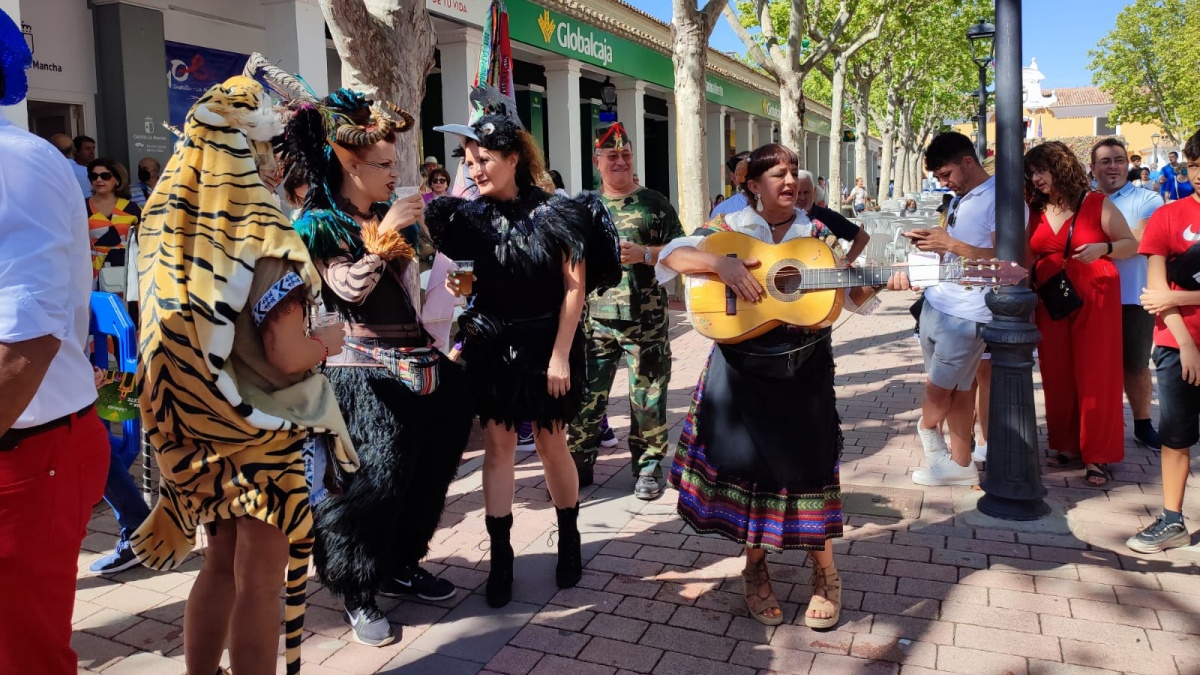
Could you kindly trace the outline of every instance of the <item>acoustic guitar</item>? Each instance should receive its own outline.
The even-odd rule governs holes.
[[[817,329],[831,325],[841,312],[845,289],[863,286],[884,286],[894,270],[891,266],[838,267],[838,258],[827,244],[817,238],[801,237],[778,244],[770,244],[739,232],[718,232],[705,237],[698,247],[702,251],[744,260],[757,260],[760,264],[749,271],[767,292],[759,303],[743,302],[716,274],[693,275],[687,284],[688,306],[693,325],[698,332],[718,342],[735,343],[756,337],[784,324]],[[1014,262],[994,260],[957,260],[939,266],[939,280],[983,289],[1018,284],[1028,273]],[[895,271],[907,271],[908,267],[896,267]]]

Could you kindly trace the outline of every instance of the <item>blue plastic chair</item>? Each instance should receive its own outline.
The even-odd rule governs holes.
[[[117,349],[116,369],[121,372],[136,373],[138,363],[137,352],[136,327],[126,308],[123,300],[113,293],[92,292],[90,302],[90,322],[89,331],[94,341],[92,362],[102,370],[109,369],[108,337],[114,338]],[[127,467],[131,467],[141,448],[141,430],[140,417],[122,422],[122,436],[118,437],[110,431],[109,436],[113,455]]]

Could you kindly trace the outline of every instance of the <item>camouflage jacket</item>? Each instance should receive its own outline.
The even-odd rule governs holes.
[[[653,190],[642,188],[630,195],[614,198],[600,195],[616,227],[619,236],[635,244],[646,246],[661,246],[684,234],[678,215],[666,196]],[[592,294],[589,298],[589,316],[594,319],[658,322],[660,316],[664,316],[667,303],[666,291],[657,284],[653,266],[640,263],[623,265],[623,274],[620,282],[602,294]]]

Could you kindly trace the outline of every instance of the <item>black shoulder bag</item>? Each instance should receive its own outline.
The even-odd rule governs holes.
[[[1064,251],[1063,266],[1060,271],[1040,283],[1036,283],[1036,291],[1052,320],[1061,320],[1066,319],[1083,306],[1083,301],[1074,287],[1066,272],[1066,263],[1070,256],[1072,250],[1071,245],[1075,224],[1086,196],[1084,192],[1071,219]]]

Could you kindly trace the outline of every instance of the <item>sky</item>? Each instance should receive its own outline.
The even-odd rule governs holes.
[[[1106,34],[1114,28],[1117,14],[1128,4],[1125,0],[1031,0],[1023,3],[1023,65],[1029,65],[1031,57],[1037,57],[1039,70],[1047,77],[1042,84],[1043,88],[1091,86],[1092,82],[1091,74],[1087,67],[1089,60],[1087,53]],[[720,18],[709,43],[714,49],[744,53],[744,47],[724,18]],[[625,0],[634,6],[665,22],[671,22],[671,0]],[[969,49],[964,35],[960,45],[963,50]]]

